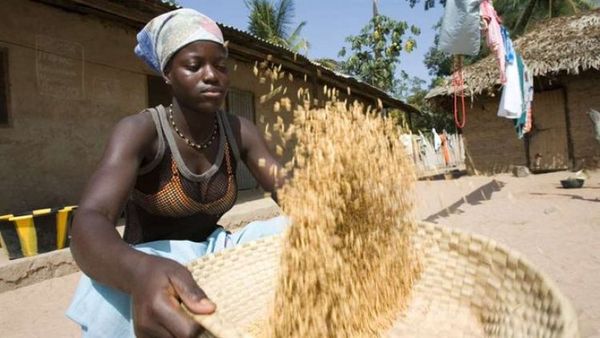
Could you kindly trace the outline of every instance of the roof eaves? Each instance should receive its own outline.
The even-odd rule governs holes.
[[[390,94],[372,85],[347,74],[336,71],[324,66],[319,63],[312,60],[302,54],[295,52],[290,49],[280,45],[274,44],[251,33],[226,24],[219,23],[219,25],[224,31],[243,36],[252,39],[261,43],[274,54],[287,54],[294,57],[293,58],[296,62],[299,61],[313,66],[321,72],[324,72],[335,78],[348,82],[357,87],[368,88],[368,90],[374,94],[377,94],[387,101],[392,103],[410,113],[415,113],[420,114],[420,111],[416,108],[396,98]]]

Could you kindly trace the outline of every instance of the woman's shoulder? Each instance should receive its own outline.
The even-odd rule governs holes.
[[[230,113],[226,113],[228,120],[232,130],[237,142],[240,152],[244,153],[249,150],[261,143],[263,137],[256,124],[248,118]]]
[[[133,136],[146,136],[144,137],[156,136],[156,128],[154,120],[151,113],[149,109],[145,109],[137,113],[125,116],[119,120],[114,130],[124,130],[128,132],[133,134]]]
[[[151,112],[147,108],[137,113],[126,116],[120,119],[115,126],[112,133],[112,138],[118,142],[126,143],[133,147],[137,148],[144,153],[150,151],[154,150],[158,134],[155,122]]]

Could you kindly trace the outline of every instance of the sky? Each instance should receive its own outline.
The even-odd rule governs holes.
[[[366,25],[372,15],[372,0],[295,0],[295,17],[292,29],[303,20],[307,22],[301,34],[311,45],[308,55],[309,58],[329,58],[338,59],[338,53],[345,44],[345,38],[350,35],[357,35],[362,27]],[[429,82],[430,77],[423,62],[425,54],[433,44],[435,32],[432,28],[443,14],[443,6],[437,5],[432,9],[425,11],[422,1],[413,8],[410,7],[407,0],[379,0],[379,13],[400,21],[405,21],[410,25],[415,25],[421,29],[421,34],[417,38],[417,49],[409,54],[405,53],[401,54],[401,62],[399,68],[405,71],[411,76],[416,76]],[[181,6],[193,8],[203,13],[218,22],[247,31],[249,11],[242,0],[177,0]]]

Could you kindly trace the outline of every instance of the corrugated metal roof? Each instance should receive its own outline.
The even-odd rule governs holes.
[[[335,77],[340,78],[357,86],[366,87],[378,92],[386,99],[395,102],[406,110],[413,113],[420,113],[417,109],[407,104],[395,97],[390,93],[384,91],[379,88],[350,75],[326,67],[319,63],[312,60],[304,55],[295,52],[290,49],[280,45],[274,44],[249,32],[233,26],[220,23],[218,23],[222,30],[226,31],[259,41],[265,46],[269,46],[274,51],[288,53],[294,55],[294,59],[301,60],[323,71],[330,73]],[[174,0],[152,0],[153,2],[168,6],[174,9],[182,7]]]
[[[314,69],[305,68],[307,72],[314,70],[318,75],[327,74],[332,80],[336,80],[355,87],[365,95],[381,99],[385,104],[399,107],[409,113],[420,113],[417,109],[403,102],[389,93],[347,74],[332,70],[308,58],[285,47],[273,44],[246,31],[235,27],[219,23],[226,39],[237,38],[246,47],[254,49],[258,52],[272,55],[302,67],[314,67]],[[176,0],[69,0],[58,3],[53,0],[36,0],[54,5],[66,7],[72,10],[78,10],[87,11],[87,8],[92,8],[104,14],[121,18],[134,26],[142,26],[153,17],[181,7]],[[135,15],[129,15],[128,11],[135,12]]]
[[[232,26],[219,23],[219,25],[226,35],[229,33],[235,34],[258,41],[277,54],[286,53],[293,57],[297,61],[304,62],[313,66],[320,70],[322,72],[329,73],[334,77],[336,77],[357,87],[369,88],[371,91],[375,91],[384,99],[394,102],[408,112],[413,113],[420,113],[420,111],[390,94],[376,87],[353,76],[328,68],[317,62],[310,59],[304,55],[295,52],[283,46],[274,44],[247,31]]]

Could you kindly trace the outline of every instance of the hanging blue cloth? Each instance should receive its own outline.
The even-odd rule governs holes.
[[[512,64],[515,60],[515,52],[512,40],[511,41],[510,35],[506,27],[502,26],[501,27],[501,33],[504,45],[506,62],[510,64]]]
[[[520,54],[515,53],[519,74],[520,89],[522,100],[522,113],[520,117],[515,120],[515,128],[519,139],[523,138],[525,133],[524,129],[527,123],[528,116],[527,112],[529,108],[529,104],[532,102],[529,99],[529,90],[530,90],[528,82],[526,79],[528,71],[527,67],[524,62]]]

